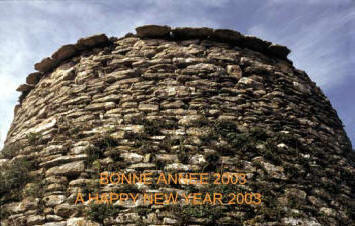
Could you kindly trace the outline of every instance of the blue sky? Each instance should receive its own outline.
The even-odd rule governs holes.
[[[79,38],[98,33],[105,33],[109,36],[121,37],[128,32],[134,32],[135,27],[146,24],[156,24],[169,25],[174,27],[183,26],[205,26],[215,28],[229,28],[270,41],[288,46],[292,51],[289,57],[297,68],[305,70],[312,80],[316,82],[328,97],[344,124],[347,132],[354,146],[355,142],[355,76],[354,72],[355,54],[355,0],[255,0],[140,0],[118,1],[102,0],[69,1],[41,0],[30,1],[0,0],[0,147],[1,147],[13,117],[13,110],[19,95],[15,90],[17,86],[25,82],[26,75],[34,71],[33,65],[44,57],[49,56],[62,45],[76,42]]]

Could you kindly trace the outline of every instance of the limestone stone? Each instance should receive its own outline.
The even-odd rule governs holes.
[[[286,224],[297,225],[302,225],[317,226],[321,226],[321,224],[314,218],[307,219],[301,218],[295,218],[289,217],[291,218],[284,218],[282,219],[282,223]]]
[[[244,46],[253,50],[259,51],[263,52],[267,50],[271,43],[267,41],[262,40],[254,36],[251,36],[248,35],[244,36],[242,41],[243,45]]]
[[[52,117],[44,120],[40,123],[39,123],[31,129],[27,130],[27,134],[33,133],[36,134],[43,132],[52,128],[56,125],[57,121],[56,118]]]
[[[66,200],[66,196],[64,195],[49,195],[51,196],[47,196],[43,198],[44,201],[46,206],[51,207],[53,207],[62,203]]]
[[[67,226],[67,221],[62,221],[58,222],[49,222],[42,225],[46,226]]]
[[[115,139],[123,139],[124,138],[126,133],[124,132],[126,131],[119,131],[117,132],[111,133],[110,136]]]
[[[307,193],[303,191],[295,188],[291,188],[289,189],[285,189],[285,192],[286,196],[291,196],[296,197],[303,200],[305,199],[307,194],[305,194]]]
[[[242,84],[248,87],[251,87],[257,89],[262,88],[263,85],[261,85],[263,84],[257,81],[252,79],[253,78],[246,77],[242,77],[238,82],[238,84]]]
[[[62,176],[48,176],[50,177],[46,177],[45,182],[48,183],[56,183],[63,184],[67,184],[68,181],[66,177]]]
[[[75,162],[67,163],[63,165],[59,166],[56,166],[51,168],[46,171],[46,176],[57,175],[77,175],[81,173],[85,168],[85,166],[83,161],[77,161]]]
[[[107,110],[115,108],[116,104],[113,102],[106,102],[104,103],[95,103],[87,106],[86,109],[89,110],[93,111],[96,110]]]
[[[40,72],[45,72],[49,71],[54,68],[57,64],[57,62],[53,59],[49,57],[43,59],[42,60],[34,65],[34,68]]]
[[[27,216],[27,222],[26,220],[27,225],[36,225],[43,224],[45,222],[45,218],[44,216],[34,215],[29,215],[31,216]]]
[[[111,72],[111,73],[105,76],[105,81],[111,83],[116,81],[122,79],[133,77],[139,74],[138,73],[136,70],[132,69],[127,69],[129,70],[123,70]]]
[[[55,215],[46,215],[46,220],[51,221],[63,221],[63,218],[59,216]]]
[[[155,157],[157,161],[167,162],[169,163],[178,161],[178,156],[175,154],[157,154]]]
[[[119,155],[121,156],[120,157],[124,159],[126,162],[131,163],[137,163],[142,161],[144,157],[143,156],[136,153],[123,153]]]
[[[191,157],[189,162],[192,164],[197,165],[202,165],[207,163],[206,159],[205,159],[204,155],[200,154],[195,154],[197,155],[194,155]]]
[[[184,27],[179,27],[172,29],[173,38],[180,39],[206,39],[213,34],[213,29],[205,27],[198,28]]]
[[[139,104],[138,109],[143,111],[152,112],[150,111],[155,111],[159,110],[159,105],[149,104]]]
[[[242,72],[241,68],[237,65],[227,65],[227,73],[233,77],[237,79],[240,79],[242,76]]]
[[[73,68],[71,68],[63,72],[63,74],[62,79],[65,80],[73,80],[75,77],[75,69]]]
[[[8,161],[8,159],[0,159],[0,167],[6,166],[5,165]]]
[[[320,208],[320,213],[321,213],[329,217],[335,217],[337,213],[336,212],[335,210],[330,208],[325,207],[321,207],[323,208]]]
[[[91,221],[86,219],[83,217],[72,217],[74,218],[69,218],[66,223],[67,225],[68,226],[79,226],[83,225],[88,226],[99,226],[103,225],[95,222],[93,222]]]
[[[32,85],[27,84],[23,84],[19,86],[16,90],[16,91],[21,92],[26,92],[31,90],[31,88],[32,90],[34,86]]]
[[[75,45],[70,44],[60,47],[56,52],[55,51],[51,57],[57,61],[61,62],[62,61],[67,59],[75,55],[77,52],[78,51]]]
[[[280,45],[276,44],[275,45],[274,43],[269,46],[268,47],[268,51],[273,54],[283,59],[287,57],[287,56],[290,52],[290,50],[285,46]]]
[[[137,164],[133,164],[128,167],[128,168],[137,169],[149,169],[154,168],[157,166],[153,163],[135,163]]]
[[[143,133],[144,131],[144,126],[142,125],[133,125],[129,126],[123,127],[121,129],[125,131],[130,131],[134,133]]]
[[[183,116],[182,119],[180,119],[178,123],[181,125],[186,126],[190,126],[194,124],[194,123],[200,121],[198,120],[202,120],[203,116],[201,115],[185,115],[187,116]]]
[[[26,83],[32,85],[36,85],[39,81],[42,76],[42,73],[38,72],[32,72],[34,73],[30,73],[26,78]]]
[[[242,38],[242,36],[239,32],[228,29],[215,29],[211,35],[211,38],[218,41],[226,42],[237,43],[241,42]]]
[[[305,85],[302,84],[298,82],[293,82],[293,87],[294,85],[295,89],[303,93],[307,94],[311,94],[310,88]]]
[[[176,219],[164,217],[166,218],[163,219],[163,223],[166,224],[177,224],[178,222]]]
[[[139,27],[136,28],[137,36],[143,38],[160,38],[169,37],[171,29],[169,26],[148,25],[147,25]]]
[[[140,219],[140,215],[139,217],[138,213],[126,213],[122,214],[119,214],[116,219],[117,223],[124,224],[128,223],[132,223],[136,222]]]
[[[262,165],[268,174],[269,175],[274,178],[280,179],[284,180],[287,179],[284,173],[284,168],[280,166],[276,166],[270,163],[266,162],[265,161],[262,157],[257,157],[253,159],[253,161],[258,162]],[[301,193],[304,194],[304,193],[305,192]],[[302,192],[301,190],[300,192]]]
[[[67,203],[62,203],[64,204],[60,204],[54,207],[54,213],[59,216],[64,217],[68,217],[72,215],[76,210],[76,207]]]
[[[44,156],[52,155],[56,154],[60,154],[65,152],[66,148],[64,145],[50,145],[46,147],[45,147],[41,153]]]
[[[48,168],[56,165],[60,165],[65,163],[77,161],[86,159],[87,157],[87,155],[85,154],[80,154],[82,155],[62,156],[61,156],[57,158],[53,159],[49,161],[40,163],[40,166]]]
[[[39,199],[38,198],[34,198],[28,197],[23,200],[22,201],[19,206],[20,209],[27,210],[33,210],[37,208],[39,203]]]
[[[327,206],[326,202],[325,202],[318,198],[314,196],[309,196],[308,195],[307,200],[315,206],[318,207],[323,207]]]
[[[109,41],[106,35],[104,34],[98,34],[96,35],[95,35],[79,39],[76,44],[76,47],[80,49],[87,48],[91,48],[95,46],[107,43]]]
[[[63,185],[61,184],[51,184],[47,186],[45,190],[48,192],[52,191],[56,192],[57,191],[63,191],[67,188]]]
[[[169,164],[165,166],[164,170],[169,171],[185,171],[198,170],[199,168],[198,166],[194,165],[188,165],[180,163],[171,163],[173,164]]]
[[[210,132],[207,128],[203,128],[191,127],[192,128],[188,128],[186,132],[188,135],[201,136],[207,136],[209,135],[211,131]]]

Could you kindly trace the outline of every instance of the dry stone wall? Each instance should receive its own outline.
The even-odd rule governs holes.
[[[350,142],[343,129],[342,123],[326,97],[305,72],[294,68],[287,56],[290,52],[288,48],[231,30],[203,28],[171,28],[167,26],[148,25],[136,28],[137,34],[128,34],[122,38],[109,38],[103,34],[81,39],[75,44],[66,45],[34,66],[38,72],[31,73],[17,91],[22,91],[0,160],[1,173],[0,202],[1,208],[0,217],[2,225],[221,225],[349,225],[353,223],[354,165]],[[146,204],[142,202],[115,203],[114,207],[86,204],[74,205],[78,192],[90,192],[94,191],[181,192],[190,191],[217,192],[253,191],[262,193],[262,205],[254,206],[243,205],[191,206]],[[151,185],[98,185],[98,172],[104,171],[143,173],[178,172],[232,172],[241,171],[247,173],[248,183],[244,185],[216,186],[178,185],[155,186]]]

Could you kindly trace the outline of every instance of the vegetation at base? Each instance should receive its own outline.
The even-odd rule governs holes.
[[[0,152],[0,158],[12,159],[14,157],[18,154],[18,152],[24,147],[19,143],[13,143],[15,144],[6,145]]]
[[[43,141],[43,137],[41,133],[28,133],[27,135],[26,133],[26,137],[27,139],[29,144],[32,145],[38,145],[42,143]]]
[[[3,183],[0,183],[0,194],[8,192],[16,194],[15,190],[19,190],[21,188],[27,183],[29,179],[28,174],[29,170],[31,169],[33,165],[33,161],[28,161],[24,159],[17,159],[12,162],[8,162],[4,164],[1,168],[0,175],[0,181]]]
[[[15,202],[19,201],[26,195],[21,192],[24,187],[29,181],[29,174],[28,176],[30,170],[34,165],[33,161],[29,161],[24,159],[16,159],[11,162],[9,161],[2,165],[0,169],[0,206],[10,202]],[[0,219],[6,218],[9,214],[4,208],[0,208]]]
[[[274,164],[282,164],[283,157],[293,158],[296,157],[299,152],[308,152],[312,149],[308,144],[307,148],[304,144],[302,144],[296,135],[290,133],[278,132],[271,132],[261,127],[255,126],[246,131],[240,131],[236,123],[230,120],[219,120],[213,121],[205,117],[192,122],[192,126],[205,128],[209,130],[209,134],[200,137],[200,138],[206,146],[213,146],[219,153],[223,153],[223,155],[234,155],[237,153],[242,153],[250,158],[257,156],[262,156]],[[223,144],[215,145],[216,141],[220,141],[223,140],[227,143]],[[277,146],[282,143],[288,147],[283,149]],[[300,162],[303,158],[297,158]]]
[[[218,161],[220,158],[220,153],[216,152],[211,152],[213,153],[209,153],[205,154],[206,164],[204,165],[202,170],[203,172],[207,171],[215,171],[217,169],[218,165]]]
[[[10,212],[9,212],[4,208],[0,208],[0,221],[1,219],[5,219],[7,218],[11,215]],[[0,206],[4,205],[5,203],[4,201],[0,200]]]
[[[177,124],[175,121],[169,120],[158,119],[152,120],[146,119],[145,117],[141,116],[142,117],[135,118],[132,123],[134,124],[143,125],[144,127],[144,134],[150,136],[154,136],[161,135],[160,129],[172,129],[177,128]]]
[[[205,205],[187,205],[183,206],[177,205],[170,205],[168,208],[172,211],[180,218],[181,218],[182,224],[186,223],[191,222],[191,217],[202,218],[207,219],[208,223],[210,224],[217,223],[218,219],[222,217],[223,216],[224,208],[223,206],[214,206],[207,204]]]
[[[44,192],[45,185],[45,181],[42,179],[37,180],[35,181],[31,181],[31,183],[28,187],[27,185],[23,191],[23,196],[26,197],[42,197]]]
[[[104,220],[107,218],[115,216],[119,213],[121,209],[110,204],[97,204],[91,203],[89,206],[88,210],[86,211],[86,215],[90,220],[95,221],[100,223],[104,223]]]
[[[92,166],[95,161],[101,159],[105,156],[104,155],[105,150],[110,149],[118,145],[117,141],[113,138],[111,137],[109,133],[106,133],[96,141],[93,146],[87,149],[86,152],[86,153],[88,157],[87,162],[89,166]]]
[[[180,162],[185,164],[188,163],[189,158],[190,158],[191,153],[189,153],[189,151],[183,143],[182,139],[181,141],[180,139],[179,147],[177,151],[177,155]]]

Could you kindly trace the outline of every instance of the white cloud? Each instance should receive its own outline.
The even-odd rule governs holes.
[[[330,11],[325,11],[321,14],[313,17],[313,20],[306,20],[301,16],[297,17],[284,23],[283,29],[276,29],[268,24],[261,24],[253,26],[248,30],[249,33],[264,38],[264,39],[274,41],[287,46],[292,50],[290,57],[294,62],[295,66],[305,70],[316,83],[323,88],[327,89],[341,84],[348,75],[347,71],[351,63],[350,51],[344,42],[352,31],[349,25],[350,21],[355,21],[355,11],[349,10],[342,14],[338,14]]]
[[[330,0],[305,0],[301,1],[297,0],[268,0],[270,1],[266,1],[270,4],[288,4],[292,3],[301,4],[316,5],[323,4],[332,5],[347,4],[351,3],[352,0],[342,0],[338,1]]]

